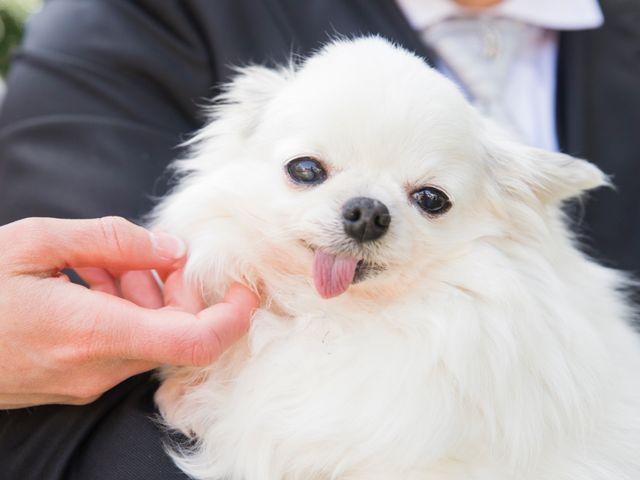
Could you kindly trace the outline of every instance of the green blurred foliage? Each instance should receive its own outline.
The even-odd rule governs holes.
[[[0,76],[5,76],[9,67],[13,50],[20,44],[22,37],[24,24],[29,15],[37,10],[41,4],[41,0],[0,0]]]

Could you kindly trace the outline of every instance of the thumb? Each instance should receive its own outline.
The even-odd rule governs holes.
[[[116,217],[83,220],[67,220],[47,218],[32,218],[12,223],[2,228],[3,245],[9,245],[9,255],[15,263],[28,264],[32,271],[47,271],[72,267],[99,267],[117,270],[142,270],[158,268],[167,268],[177,263],[185,255],[186,247],[181,240],[168,234],[151,232],[122,218]]]

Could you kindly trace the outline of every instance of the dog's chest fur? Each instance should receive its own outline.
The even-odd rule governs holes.
[[[198,478],[267,479],[389,478],[506,480],[630,478],[625,471],[626,455],[618,450],[623,444],[640,441],[637,431],[616,431],[618,446],[597,440],[592,445],[584,444],[582,438],[597,438],[625,416],[639,399],[637,389],[625,398],[615,398],[622,390],[621,379],[611,379],[612,412],[602,408],[610,399],[602,396],[599,383],[615,369],[612,359],[598,356],[599,341],[588,335],[608,336],[619,344],[621,359],[637,348],[625,328],[612,328],[598,332],[583,332],[583,346],[574,345],[581,340],[570,332],[556,333],[563,318],[549,319],[558,323],[541,338],[518,338],[518,329],[531,320],[532,305],[520,304],[521,319],[499,313],[490,302],[485,309],[463,293],[448,295],[457,313],[452,316],[451,303],[436,298],[435,304],[415,299],[386,311],[329,317],[325,311],[294,318],[277,316],[264,310],[257,313],[251,335],[206,372],[206,381],[192,388],[188,372],[170,372],[157,397],[164,414],[171,425],[194,433],[202,442],[199,454],[179,463]],[[594,468],[605,468],[623,476],[595,475]],[[512,352],[504,349],[505,336],[513,336]],[[578,315],[581,311],[563,311],[563,315]],[[179,390],[181,398],[172,397]]]

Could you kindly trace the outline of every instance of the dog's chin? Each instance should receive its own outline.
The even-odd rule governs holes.
[[[356,284],[368,279],[376,276],[384,271],[385,267],[380,265],[368,262],[364,260],[359,260],[356,269],[352,284]]]

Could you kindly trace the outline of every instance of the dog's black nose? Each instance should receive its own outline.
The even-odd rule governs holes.
[[[342,219],[345,232],[352,238],[361,243],[378,239],[386,233],[389,227],[391,220],[391,216],[387,207],[381,202],[377,200],[365,197],[356,197],[347,201],[342,210]]]

